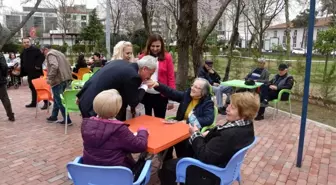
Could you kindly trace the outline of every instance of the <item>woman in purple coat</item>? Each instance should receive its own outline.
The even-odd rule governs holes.
[[[96,96],[93,102],[93,109],[98,115],[97,117],[85,118],[84,117],[81,130],[84,148],[83,161],[84,164],[104,166],[124,166],[130,168],[132,171],[135,164],[135,162],[130,153],[136,153],[145,152],[147,148],[148,133],[146,128],[139,128],[136,136],[128,129],[128,125],[115,119],[115,117],[118,113],[122,105],[122,99],[117,90],[113,89],[111,90],[107,90],[100,93]]]

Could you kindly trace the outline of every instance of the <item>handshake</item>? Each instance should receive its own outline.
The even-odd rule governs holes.
[[[159,84],[157,81],[152,81],[154,80],[150,79],[143,82],[144,85],[145,83],[148,87],[149,88],[154,88],[160,85]]]

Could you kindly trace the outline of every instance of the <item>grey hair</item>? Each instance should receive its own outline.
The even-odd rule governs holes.
[[[262,62],[265,63],[266,61],[266,59],[264,58],[260,58],[259,57],[258,62]]]
[[[157,65],[158,59],[152,56],[148,55],[145,56],[139,60],[137,61],[139,68],[148,67],[146,68],[152,69],[156,69],[157,67]]]
[[[203,83],[204,81],[204,85],[201,91],[201,96],[204,97],[208,96],[210,93],[210,88],[212,88],[210,84],[206,79],[198,77],[199,78],[195,78],[194,81],[194,82],[198,80],[202,81]]]

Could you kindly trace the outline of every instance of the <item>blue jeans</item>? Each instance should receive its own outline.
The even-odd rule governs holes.
[[[64,94],[63,93],[69,84],[65,81],[64,81],[59,84],[52,87],[52,91],[54,100],[54,103],[52,112],[51,117],[56,118],[57,118],[59,110],[60,112],[61,110],[62,117],[63,115],[63,120],[65,120],[65,108],[62,104],[62,103],[61,99],[60,94]],[[68,117],[68,123],[72,122],[68,114],[67,119]]]
[[[234,88],[227,86],[220,85],[218,86],[212,86],[214,94],[215,94],[217,103],[217,107],[222,107],[224,106],[223,101],[223,93],[227,95],[226,103],[227,102],[229,102],[230,98],[231,93],[232,95],[233,89]]]

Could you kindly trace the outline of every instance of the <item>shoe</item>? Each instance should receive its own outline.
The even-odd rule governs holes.
[[[12,113],[12,116],[11,116],[7,119],[12,122],[16,121],[15,120],[14,113]]]
[[[63,120],[61,121],[60,121],[55,122],[61,124],[65,125],[65,121]],[[72,125],[72,122],[70,121],[68,121],[67,125],[70,126]]]
[[[49,116],[51,117],[49,117],[46,119],[48,123],[56,122],[57,120],[57,118],[55,117]]]
[[[43,106],[42,108],[41,106],[41,110],[45,110],[49,107],[48,106],[52,105],[51,104],[49,101],[46,105],[46,102]]]
[[[32,104],[32,103],[24,106],[27,108],[31,108],[36,107],[36,104]]]
[[[256,115],[258,116],[254,119],[257,121],[262,120],[264,119],[264,115]]]
[[[226,108],[224,107],[219,107],[218,109],[218,113],[222,115],[226,115]]]

